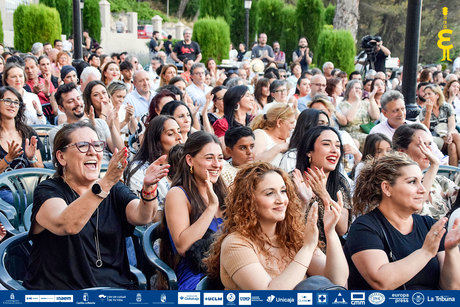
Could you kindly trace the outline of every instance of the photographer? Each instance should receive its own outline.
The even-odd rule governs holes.
[[[380,71],[384,72],[386,71],[385,64],[386,59],[391,53],[389,49],[384,46],[382,41],[380,37],[377,36],[375,40],[371,40],[371,42],[375,42],[376,43],[375,52],[375,59],[374,63],[375,69],[378,73]]]
[[[380,36],[373,36],[367,35],[362,38],[361,42],[361,46],[365,51],[361,52],[357,59],[358,63],[363,64],[367,69],[373,69],[378,72],[380,71],[385,72],[385,60],[391,53],[388,48],[385,47]],[[369,67],[365,66],[369,65]]]

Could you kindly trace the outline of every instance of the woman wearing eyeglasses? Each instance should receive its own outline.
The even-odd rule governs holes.
[[[139,199],[130,189],[119,181],[127,164],[127,148],[115,152],[103,177],[98,180],[105,143],[99,139],[94,127],[87,123],[80,121],[63,127],[56,135],[54,141],[53,160],[57,168],[56,176],[39,184],[35,190],[29,235],[33,243],[29,264],[23,285],[29,289],[65,289],[72,290],[104,286],[109,287],[131,289],[135,288],[131,280],[125,238],[132,235],[135,225],[144,225],[151,221],[157,210],[157,182],[168,173],[169,164],[161,166],[158,161],[153,162],[146,171]]]
[[[24,115],[25,107],[21,95],[12,87],[7,86],[5,87],[0,87],[0,172],[14,169],[30,167],[43,167],[42,160],[39,149],[42,145],[33,129],[23,123],[25,122]],[[8,201],[10,198],[4,196],[0,191],[1,198]],[[8,190],[10,197],[12,193]]]

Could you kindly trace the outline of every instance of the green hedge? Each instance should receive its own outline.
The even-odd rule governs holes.
[[[49,7],[52,7],[57,9],[59,13],[61,21],[62,30],[62,34],[64,34],[68,36],[73,33],[73,7],[72,0],[40,0],[40,4],[41,3]]]
[[[259,22],[258,33],[267,33],[267,44],[272,45],[273,41],[279,41],[282,35],[284,24],[283,15],[282,11],[285,5],[282,0],[258,0]]]
[[[236,50],[239,44],[240,43],[246,43],[246,21],[244,5],[244,0],[230,0],[232,21],[231,22],[230,27],[232,30],[230,34],[231,36],[231,40]],[[257,30],[258,20],[258,1],[253,1],[249,14],[249,45],[255,40]]]
[[[229,26],[222,17],[215,18],[207,17],[198,20],[194,25],[193,30],[193,35],[192,40],[198,42],[201,49],[203,62],[211,57],[215,59],[218,64],[221,63],[222,59],[228,59],[230,39],[230,30]]]
[[[13,15],[14,33],[14,48],[23,52],[29,52],[34,42],[52,42],[56,39],[60,39],[61,33],[61,23],[59,14],[57,10],[46,6],[42,4],[36,4],[34,5],[22,5],[18,6]]]
[[[165,21],[169,21],[169,18],[162,12],[157,10],[153,10],[148,2],[138,2],[135,0],[108,0],[111,5],[111,12],[138,12],[138,20],[149,20],[156,15],[159,15]],[[86,6],[86,0],[85,3]]]
[[[354,59],[356,52],[354,40],[350,32],[346,30],[334,30],[326,28],[321,33],[318,39],[318,43],[317,50],[314,57],[316,61],[317,67],[321,67],[325,62],[329,61],[333,63],[335,67],[347,72],[349,75],[354,69]]]
[[[296,9],[299,34],[307,37],[310,49],[316,54],[316,47],[318,43],[318,38],[323,28],[324,22],[324,6],[322,0],[298,0]]]
[[[101,30],[102,27],[100,15],[99,0],[85,0],[84,5],[82,16],[83,24],[83,29],[88,30],[89,35],[97,41],[100,42]]]
[[[296,9],[293,5],[288,5],[283,8],[282,13],[284,24],[282,35],[279,41],[281,46],[281,50],[285,52],[286,58],[286,63],[289,64],[292,60],[292,54],[295,49],[297,49],[299,37],[298,29],[296,26]]]
[[[225,0],[200,0],[200,14],[199,18],[209,17],[213,17],[215,18],[219,17],[223,17],[227,24],[231,24],[231,1]]]
[[[335,12],[336,6],[329,4],[326,8],[324,12],[325,14],[325,23],[331,25],[333,25],[333,21],[335,16]]]

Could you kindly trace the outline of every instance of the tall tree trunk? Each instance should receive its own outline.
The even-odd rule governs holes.
[[[337,0],[336,10],[335,11],[335,15],[333,23],[334,29],[341,29],[350,31],[355,41],[356,41],[356,37],[358,28],[359,12],[359,0]]]
[[[181,0],[179,6],[177,13],[177,17],[180,18],[182,18],[182,16],[189,1],[190,0]]]

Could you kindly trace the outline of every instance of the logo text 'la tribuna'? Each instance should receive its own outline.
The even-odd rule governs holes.
[[[443,49],[443,57],[441,61],[451,61],[449,51],[453,48],[453,44],[452,43],[448,45],[443,45],[443,42],[450,42],[451,39],[450,36],[454,32],[452,30],[447,28],[447,20],[448,10],[447,6],[442,8],[443,19],[443,23],[442,30],[438,32],[438,36],[439,40],[437,41],[437,45],[442,51]],[[446,33],[449,36],[445,37]]]

